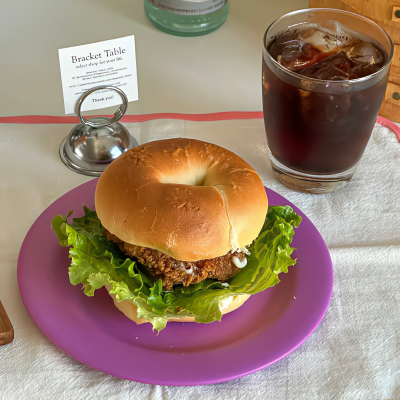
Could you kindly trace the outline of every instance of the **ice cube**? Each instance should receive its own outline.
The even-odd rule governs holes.
[[[276,46],[280,48],[293,47],[298,47],[298,49],[301,45],[299,37],[299,31],[297,30],[289,30],[287,31],[277,35],[275,43]]]
[[[321,52],[333,52],[337,47],[337,42],[335,37],[325,32],[321,31],[317,29],[310,29],[301,34],[301,38],[304,42],[310,44],[314,47]]]
[[[356,79],[364,77],[372,74],[378,71],[379,71],[380,67],[375,64],[355,64],[351,71],[349,79]]]
[[[351,71],[352,63],[346,56],[342,51],[340,53],[327,57],[318,63],[304,69],[301,73],[302,75],[313,78],[323,80],[348,80]]]
[[[328,21],[320,24],[318,27],[319,30],[323,31],[335,36],[337,41],[338,47],[341,48],[352,45],[354,41],[352,31],[342,25],[336,21]]]
[[[337,53],[344,47],[350,46],[353,42],[353,38],[350,32],[337,22],[333,21],[329,21],[320,25],[310,25],[310,29],[307,29],[300,34],[300,39],[304,42],[310,44],[323,53]]]
[[[318,60],[317,58],[319,53],[311,44],[306,44],[300,49],[293,47],[289,47],[284,49],[281,56],[278,57],[278,62],[287,68],[294,71],[305,68],[317,62]]]
[[[382,63],[383,59],[383,56],[379,50],[371,43],[361,42],[349,47],[344,48],[343,51],[345,51],[348,58],[357,63],[360,63],[373,65]]]

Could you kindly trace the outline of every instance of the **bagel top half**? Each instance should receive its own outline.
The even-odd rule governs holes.
[[[194,261],[222,256],[233,250],[241,249],[252,242],[258,235],[263,225],[268,207],[268,200],[262,181],[253,168],[237,155],[219,146],[197,140],[178,138],[151,142],[126,151],[106,168],[98,181],[95,196],[96,211],[103,226],[110,232],[125,242],[139,246],[153,248],[178,260],[187,261]]]

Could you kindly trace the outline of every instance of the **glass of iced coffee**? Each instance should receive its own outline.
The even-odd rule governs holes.
[[[345,11],[329,9],[307,9],[288,14],[275,21],[267,30],[264,37],[263,66],[263,106],[265,127],[273,171],[278,179],[293,189],[313,193],[327,193],[343,187],[352,177],[370,138],[385,91],[393,49],[390,37],[376,24],[364,17]]]

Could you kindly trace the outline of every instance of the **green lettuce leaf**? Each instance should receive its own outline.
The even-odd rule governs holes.
[[[294,265],[296,261],[290,257],[294,249],[290,247],[295,227],[299,226],[301,219],[289,206],[281,207],[270,207],[263,227],[258,237],[248,248],[247,265],[225,284],[212,279],[207,279],[199,283],[188,286],[176,285],[169,291],[163,290],[161,280],[155,281],[145,266],[126,257],[115,244],[107,240],[102,231],[102,225],[95,212],[84,206],[84,217],[74,218],[71,225],[67,222],[72,213],[71,211],[64,219],[60,214],[53,218],[52,225],[61,245],[70,248],[71,265],[69,269],[70,282],[74,285],[83,284],[85,295],[92,296],[96,290],[106,285],[113,287],[110,292],[115,295],[117,301],[126,300],[137,306],[138,317],[148,319],[154,328],[159,331],[166,327],[168,317],[181,318],[193,315],[197,323],[208,323],[221,320],[222,315],[219,306],[220,301],[239,294],[255,294],[275,285],[279,282],[278,273],[288,272],[288,266]]]

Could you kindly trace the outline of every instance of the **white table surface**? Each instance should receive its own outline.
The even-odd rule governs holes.
[[[308,7],[308,0],[230,0],[231,8],[226,23],[218,30],[208,35],[190,38],[180,37],[165,34],[151,25],[144,12],[143,0],[20,0],[16,1],[3,1],[1,5],[0,44],[1,53],[0,58],[0,116],[29,115],[63,115],[64,111],[58,55],[58,49],[106,40],[135,34],[139,92],[139,101],[130,103],[127,114],[142,114],[166,112],[185,113],[204,113],[224,111],[258,111],[262,110],[261,97],[261,78],[262,40],[265,30],[273,20],[290,11]],[[90,114],[111,113],[108,108]]]
[[[272,399],[400,399],[400,290],[400,144],[396,136],[386,128],[377,127],[355,176],[347,187],[333,194],[311,195],[292,191],[275,180],[267,157],[268,151],[262,119],[210,122],[193,122],[177,120],[159,120],[125,125],[141,144],[153,139],[182,136],[199,138],[227,147],[247,160],[259,173],[265,185],[278,192],[299,207],[320,230],[332,257],[335,283],[332,300],[323,321],[303,345],[287,357],[267,369],[240,379],[216,385],[180,388],[155,386],[126,381],[106,375],[76,361],[52,344],[41,332],[29,316],[22,302],[17,285],[17,259],[24,236],[37,217],[55,200],[76,186],[91,179],[68,170],[59,159],[58,148],[61,141],[71,128],[71,124],[0,124],[0,239],[0,297],[15,328],[15,339],[12,344],[0,347],[0,399],[147,399]]]

